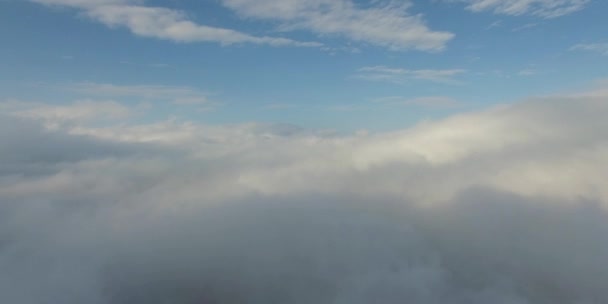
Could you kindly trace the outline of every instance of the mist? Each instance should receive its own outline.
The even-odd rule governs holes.
[[[41,118],[8,113],[0,117],[0,303],[118,303],[265,303],[576,304],[608,303],[608,177],[605,168],[608,163],[608,108],[605,95],[599,93],[538,99],[418,124],[401,132],[341,135],[283,125],[261,124],[214,126],[169,121],[143,125],[116,125],[97,127],[81,123],[60,124]]]

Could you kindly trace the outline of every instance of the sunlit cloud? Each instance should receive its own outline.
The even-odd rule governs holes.
[[[592,303],[608,298],[604,284],[608,279],[608,176],[603,164],[608,163],[608,107],[605,83],[596,89],[574,94],[543,97],[421,123],[405,130],[386,133],[359,132],[349,135],[310,130],[287,124],[208,125],[187,121],[167,120],[138,124],[121,121],[121,106],[102,102],[116,123],[99,126],[84,118],[53,128],[45,127],[45,115],[24,115],[52,110],[43,104],[22,105],[26,112],[3,108],[0,123],[0,271],[0,303],[44,303],[50,299],[55,303],[249,303],[368,303],[383,299],[383,303],[402,303],[405,298],[422,304],[545,303]],[[54,110],[69,117],[88,116],[87,104],[75,104]],[[20,106],[13,101],[10,109]]]
[[[523,15],[532,15],[545,18],[554,18],[570,14],[583,9],[591,0],[447,0],[454,2],[464,2],[468,4],[467,9],[476,12],[491,11],[497,14],[512,15],[516,16]]]
[[[301,30],[307,30],[322,35],[333,35],[343,37],[355,41],[363,42],[388,48],[394,50],[414,49],[428,51],[439,51],[445,48],[446,44],[455,36],[451,33],[431,30],[421,15],[410,14],[408,10],[413,4],[409,1],[373,1],[371,5],[365,6],[350,0],[292,0],[288,1],[276,0],[221,0],[225,6],[234,10],[242,16],[251,18],[275,20],[281,22],[280,29],[284,31]]]
[[[327,1],[309,1],[295,0],[289,1],[267,0],[262,1],[240,0],[223,0],[223,5],[240,15],[249,18],[280,21],[279,30],[283,32],[298,30],[307,30],[322,37],[328,35],[336,35],[353,41],[371,44],[397,51],[411,49],[434,52],[443,50],[454,35],[448,32],[434,31],[429,28],[421,15],[415,15],[408,13],[411,2],[373,2],[372,6],[364,8],[350,0]],[[144,1],[116,0],[98,0],[94,1],[72,0],[29,0],[46,5],[72,7],[80,10],[82,14],[93,20],[112,28],[125,28],[136,35],[185,43],[202,42],[214,42],[223,45],[246,44],[257,44],[273,46],[313,47],[325,50],[342,49],[342,47],[329,47],[317,41],[300,41],[284,37],[268,36],[258,36],[227,28],[209,26],[192,21],[185,12],[174,9],[145,5]],[[348,50],[359,50],[349,46]]]
[[[161,7],[145,6],[142,1],[118,0],[96,0],[92,1],[78,0],[31,0],[45,5],[66,6],[81,10],[84,15],[111,28],[126,28],[135,35],[185,43],[204,42],[214,42],[223,45],[241,44],[245,43],[266,45],[278,47],[284,46],[305,47],[322,47],[320,42],[304,42],[282,37],[256,36],[230,29],[199,24],[189,19],[186,13],[178,10]]]

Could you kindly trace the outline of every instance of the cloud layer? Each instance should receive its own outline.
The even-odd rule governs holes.
[[[457,115],[441,121],[427,122],[399,132],[342,136],[306,130],[289,125],[259,124],[208,126],[176,120],[143,125],[111,124],[101,127],[88,123],[86,117],[73,124],[51,128],[52,118],[6,111],[0,123],[0,302],[15,303],[375,303],[471,304],[586,304],[605,303],[608,299],[605,283],[608,279],[608,177],[603,164],[608,163],[608,106],[605,88],[583,94],[541,98],[483,111]]]
[[[412,49],[431,51],[437,51],[444,48],[446,43],[454,37],[452,33],[435,31],[429,29],[420,15],[411,15],[407,10],[412,4],[408,1],[397,2],[393,1],[377,1],[367,7],[350,0],[291,0],[287,1],[275,0],[223,0],[224,5],[234,10],[242,16],[253,18],[275,20],[280,21],[282,30],[308,30],[323,35],[335,35],[358,41],[386,47],[393,50]]]
[[[454,37],[453,33],[430,30],[421,15],[413,15],[408,12],[409,1],[399,4],[395,2],[372,2],[369,7],[363,7],[350,0],[317,0],[313,1],[293,0],[288,1],[276,0],[253,1],[249,0],[224,0],[223,5],[243,17],[270,20],[280,22],[279,30],[283,31],[306,30],[321,36],[334,35],[350,40],[388,48],[394,50],[416,49],[426,51],[439,51],[445,48],[446,43]],[[111,27],[121,27],[126,28],[136,35],[180,42],[215,42],[225,45],[248,43],[276,46],[323,47],[322,43],[312,41],[304,42],[282,37],[257,36],[230,29],[199,24],[191,20],[185,12],[167,8],[145,5],[143,0],[98,0],[94,1],[74,0],[30,0],[41,4],[73,7],[80,10],[91,19]]]
[[[79,0],[30,0],[47,5],[55,5],[72,7],[82,10],[85,15],[92,19],[110,27],[123,27],[140,36],[169,40],[177,42],[215,42],[226,45],[245,43],[261,44],[275,46],[319,47],[323,44],[316,42],[303,42],[281,37],[255,36],[230,29],[208,26],[196,23],[190,20],[185,13],[177,10],[160,7],[144,6],[143,1],[117,0],[97,0],[93,1]]]

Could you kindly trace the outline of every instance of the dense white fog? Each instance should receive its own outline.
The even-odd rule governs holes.
[[[290,304],[303,303],[532,304],[608,304],[608,93],[604,88],[588,93],[535,99],[423,123],[398,132],[382,133],[359,132],[352,135],[302,129],[291,125],[253,124],[210,126],[173,120],[136,125],[123,122],[129,111],[116,104],[89,102],[54,108],[32,103],[3,103],[0,121],[0,303],[31,304],[215,303]],[[92,121],[89,107],[103,109],[104,122]]]

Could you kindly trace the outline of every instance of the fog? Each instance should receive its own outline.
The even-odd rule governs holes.
[[[63,303],[274,303],[567,304],[599,304],[608,302],[608,143],[608,104],[603,91],[586,94],[543,98],[423,123],[398,132],[346,135],[303,129],[287,125],[257,124],[210,126],[187,122],[165,121],[144,125],[114,124],[101,127],[84,122],[56,123],[61,117],[24,116],[8,110],[0,117],[0,303]]]

